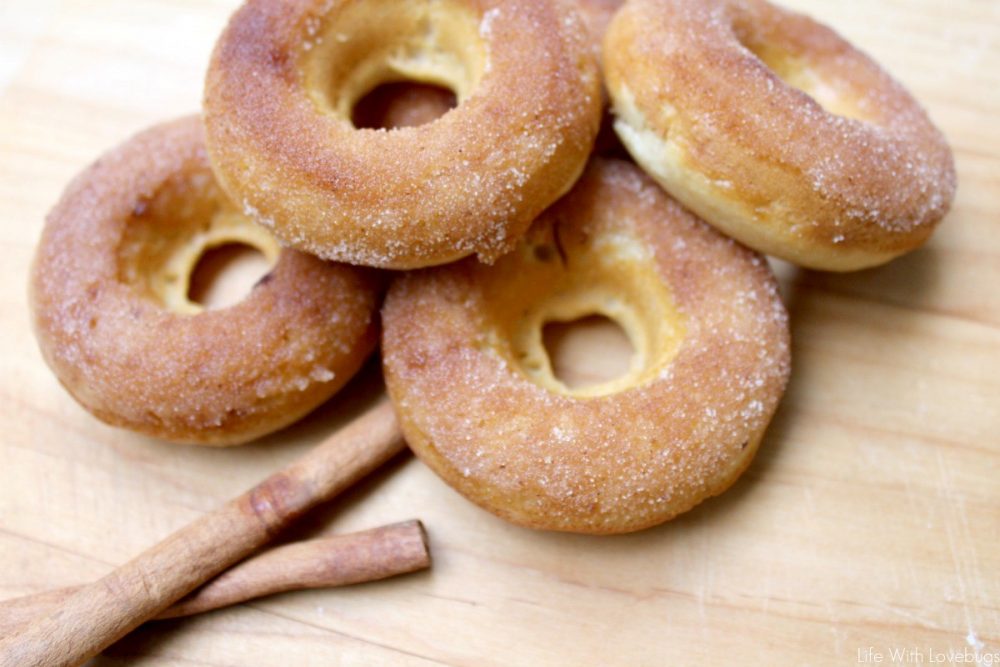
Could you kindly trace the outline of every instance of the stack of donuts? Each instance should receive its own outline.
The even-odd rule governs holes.
[[[915,100],[881,68],[831,30],[802,15],[754,0],[246,0],[221,34],[209,65],[202,114],[150,128],[100,158],[72,182],[48,217],[32,270],[31,301],[40,350],[63,385],[82,406],[107,423],[174,442],[233,446],[295,422],[342,388],[380,343],[385,381],[408,443],[423,461],[461,494],[504,519],[535,528],[602,534],[640,530],[671,518],[729,487],[747,467],[783,394],[790,371],[789,321],[765,253],[813,269],[841,271],[876,266],[922,245],[951,205],[957,182],[950,148]],[[602,314],[622,327],[635,351],[625,375],[588,387],[571,387],[557,377],[542,341],[544,325]],[[240,303],[209,310],[190,297],[192,271],[207,250],[234,242],[257,248],[272,267]]]

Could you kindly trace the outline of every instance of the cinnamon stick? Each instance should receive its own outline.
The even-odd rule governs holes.
[[[379,580],[424,569],[430,566],[430,556],[423,527],[419,521],[413,520],[361,532],[294,543],[272,549],[236,565],[159,614],[155,619],[166,619],[192,615],[287,591],[334,587]],[[6,600],[0,602],[0,636],[7,636],[40,614],[50,612],[82,587],[74,586]]]
[[[403,449],[404,443],[391,403],[384,397],[375,406],[295,462],[236,499],[178,531],[144,553],[95,582],[84,586],[64,601],[51,613],[41,615],[10,637],[0,638],[0,664],[4,667],[67,667],[81,664],[141,624],[159,614],[203,583],[255,552],[306,511],[340,493]]]

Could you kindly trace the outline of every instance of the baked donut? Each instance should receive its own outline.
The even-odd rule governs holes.
[[[953,157],[944,137],[909,93],[871,60],[831,30],[806,17],[758,0],[631,0],[615,16],[606,34],[603,54],[606,82],[617,118],[615,128],[634,159],[674,197],[716,227],[752,247],[806,267],[837,271],[855,270],[884,263],[923,244],[950,207],[957,186]]]
[[[147,130],[102,157],[71,183],[47,219],[32,269],[30,299],[36,334],[43,356],[63,385],[81,405],[105,422],[171,441],[211,445],[235,445],[278,429],[298,419],[335,393],[360,367],[377,342],[378,278],[370,270],[329,263],[279,246],[271,235],[237,211],[216,185],[207,161],[201,120],[193,116]],[[188,298],[188,279],[204,250],[232,242],[256,248],[273,261],[273,268],[241,303],[224,309],[206,310]]]
[[[221,185],[254,219],[272,229],[283,242],[321,257],[377,267],[401,269],[445,263],[474,253],[487,262],[510,250],[537,215],[571,187],[583,169],[598,130],[601,108],[598,66],[582,19],[570,0],[368,0],[359,3],[346,0],[249,0],[237,11],[215,47],[206,82],[205,108],[209,153]],[[355,128],[350,119],[357,101],[380,84],[402,80],[436,84],[456,92],[457,107],[430,124],[393,130]]]
[[[383,362],[387,386],[408,442],[415,453],[460,494],[507,520],[534,528],[601,534],[634,531],[663,522],[729,487],[748,465],[784,390],[790,368],[788,320],[766,260],[694,218],[630,163],[595,161],[572,192],[538,219],[515,251],[488,267],[472,260],[400,276],[391,285],[383,311]],[[572,390],[554,376],[539,333],[546,322],[574,320],[592,314],[604,315],[620,324],[635,348],[631,369],[620,379]]]

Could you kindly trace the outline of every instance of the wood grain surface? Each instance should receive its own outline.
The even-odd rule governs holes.
[[[961,189],[954,210],[927,247],[880,269],[842,276],[779,268],[792,319],[795,366],[790,390],[753,466],[733,490],[668,524],[639,534],[605,539],[531,532],[504,523],[465,502],[412,457],[400,457],[345,499],[312,515],[290,538],[340,533],[419,516],[428,526],[434,559],[432,572],[340,590],[286,594],[190,619],[150,624],[113,647],[93,665],[530,665],[875,664],[957,663],[954,657],[1000,665],[1000,4],[992,0],[787,0],[828,23],[874,56],[911,88],[950,138],[956,152]],[[26,275],[45,214],[69,179],[104,150],[152,123],[198,109],[207,55],[235,0],[4,0],[0,5],[0,484],[0,599],[93,580],[303,453],[380,393],[377,367],[372,365],[346,392],[300,424],[255,444],[230,451],[175,447],[105,427],[75,404],[46,369],[32,337],[26,303]],[[600,371],[602,336],[564,350],[559,363],[581,374]]]

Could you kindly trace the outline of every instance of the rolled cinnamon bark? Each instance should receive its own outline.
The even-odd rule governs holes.
[[[94,583],[85,585],[56,605],[51,612],[37,616],[9,636],[0,636],[0,667],[62,667],[79,665],[143,623],[155,617],[207,581],[256,552],[307,511],[331,499],[404,449],[405,445],[391,403],[385,398],[299,459],[244,494],[185,527]]]
[[[269,595],[295,590],[335,587],[379,580],[428,568],[431,562],[425,531],[420,521],[412,520],[366,531],[294,543],[274,548],[233,567],[165,610],[156,619],[176,618],[213,610]],[[82,587],[74,586],[21,597],[0,601],[0,636],[7,636],[34,618],[53,609]]]

